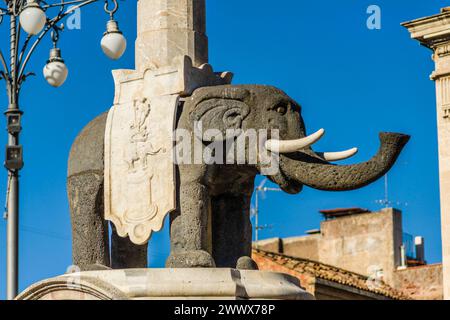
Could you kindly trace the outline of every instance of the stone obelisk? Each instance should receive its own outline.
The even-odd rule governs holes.
[[[442,251],[444,283],[443,281],[444,295],[445,300],[450,300],[450,8],[443,8],[440,14],[403,23],[402,25],[410,31],[411,37],[419,42],[433,51],[433,59],[435,63],[435,69],[431,75],[431,80],[435,81],[436,86],[437,118],[439,153],[440,194],[441,210]]]
[[[206,15],[205,0],[139,0],[138,5],[137,28],[137,37],[135,50],[136,70],[144,70],[150,67],[154,67],[158,68],[171,65],[175,57],[182,56],[188,56],[192,59],[194,67],[198,67],[208,62],[208,40],[206,34]]]

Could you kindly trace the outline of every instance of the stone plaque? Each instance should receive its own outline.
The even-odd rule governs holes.
[[[127,102],[116,105],[109,111],[106,129],[105,142],[105,218],[113,222],[119,235],[123,237],[129,236],[132,242],[139,245],[146,244],[154,231],[159,231],[163,226],[164,218],[168,213],[176,208],[175,195],[175,173],[172,158],[172,149],[175,114],[178,101],[178,95],[171,95],[148,98],[142,93],[137,93]]]
[[[204,86],[227,84],[231,82],[232,76],[231,72],[215,73],[210,65],[206,64],[195,68],[189,56],[180,56],[175,58],[170,66],[146,69],[145,71],[127,70],[115,70],[113,73],[115,81],[115,96],[114,105],[109,112],[106,126],[105,141],[105,219],[112,221],[121,237],[129,236],[132,242],[139,245],[144,244],[150,239],[152,232],[161,230],[166,215],[176,208],[176,192],[175,169],[172,152],[174,140],[175,120],[179,96],[189,96],[197,88]]]

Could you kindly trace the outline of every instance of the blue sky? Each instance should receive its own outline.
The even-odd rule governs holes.
[[[400,22],[437,13],[449,2],[414,0],[340,0],[303,1],[231,0],[224,1],[208,0],[208,34],[210,42],[210,61],[216,70],[229,70],[235,73],[234,83],[270,84],[281,88],[302,104],[304,118],[310,133],[322,127],[327,130],[326,136],[316,145],[316,149],[337,150],[358,146],[361,152],[350,162],[365,161],[378,150],[378,131],[393,131],[411,134],[412,139],[389,175],[389,198],[395,206],[403,210],[404,232],[425,236],[427,260],[432,263],[441,261],[436,115],[434,85],[428,77],[433,69],[430,52],[411,39]],[[111,106],[113,97],[112,69],[134,68],[134,40],[136,36],[136,1],[122,1],[117,17],[128,40],[128,50],[121,60],[112,62],[105,57],[98,46],[108,17],[102,10],[102,2],[83,9],[81,30],[68,30],[61,35],[60,45],[70,73],[63,88],[55,89],[47,85],[41,74],[51,45],[47,38],[31,60],[31,69],[39,75],[26,81],[20,104],[24,111],[22,142],[24,146],[25,167],[21,175],[20,289],[25,288],[36,281],[64,273],[71,263],[71,230],[65,184],[68,154],[72,142],[84,125]],[[375,210],[381,207],[376,201],[384,198],[384,181],[379,181],[361,190],[341,193],[329,193],[306,189],[297,196],[271,192],[261,203],[261,223],[274,226],[260,232],[262,238],[296,236],[319,226],[321,220],[318,209],[357,206]],[[149,255],[151,267],[162,267],[170,246],[167,228],[152,238]],[[6,221],[0,220],[0,299],[5,297],[5,261]],[[379,5],[382,11],[382,30],[368,30],[366,8],[373,4]],[[6,53],[8,46],[5,21],[0,27],[0,48]],[[5,193],[6,172],[0,175],[0,196]],[[6,108],[6,96],[0,90],[0,100]]]

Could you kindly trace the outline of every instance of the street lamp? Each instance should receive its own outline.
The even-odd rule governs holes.
[[[107,31],[101,42],[101,47],[108,57],[115,59],[120,58],[126,49],[126,41],[119,29],[118,24],[113,18],[114,13],[118,10],[117,0],[55,0],[53,4],[48,0],[3,0],[5,8],[0,7],[0,25],[5,18],[9,18],[10,39],[9,54],[9,64],[0,48],[0,80],[5,80],[8,99],[8,108],[5,113],[7,120],[8,142],[6,147],[5,166],[8,172],[6,213],[7,225],[7,299],[14,299],[18,292],[18,249],[19,193],[19,172],[23,167],[23,149],[19,142],[19,136],[22,128],[21,119],[23,113],[19,105],[19,99],[22,86],[27,77],[35,74],[31,72],[26,73],[28,63],[36,48],[44,37],[50,30],[53,43],[49,59],[43,70],[44,77],[51,86],[58,87],[64,83],[68,75],[68,70],[61,55],[61,51],[57,46],[60,34],[64,29],[64,24],[58,25],[60,21],[75,11],[87,5],[103,1],[105,2],[104,9],[110,16]],[[48,12],[55,8],[56,14],[53,18],[49,18]],[[26,37],[21,37],[21,29],[27,33]],[[113,3],[113,9],[109,10],[109,3]]]

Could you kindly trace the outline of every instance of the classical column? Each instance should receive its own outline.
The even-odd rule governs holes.
[[[443,285],[444,291],[444,298],[450,301],[450,8],[443,8],[440,14],[403,23],[402,25],[408,29],[412,38],[417,40],[423,45],[433,50],[433,59],[435,63],[435,69],[431,75],[431,80],[434,80],[436,84],[437,116],[438,132],[439,154],[441,217],[443,269],[444,281]]]
[[[192,59],[194,67],[197,67],[208,62],[208,40],[206,34],[206,23],[205,0],[138,0],[138,34],[136,42],[136,70],[143,70],[148,67],[155,67],[159,68],[171,65],[175,57],[180,56],[188,56]]]

